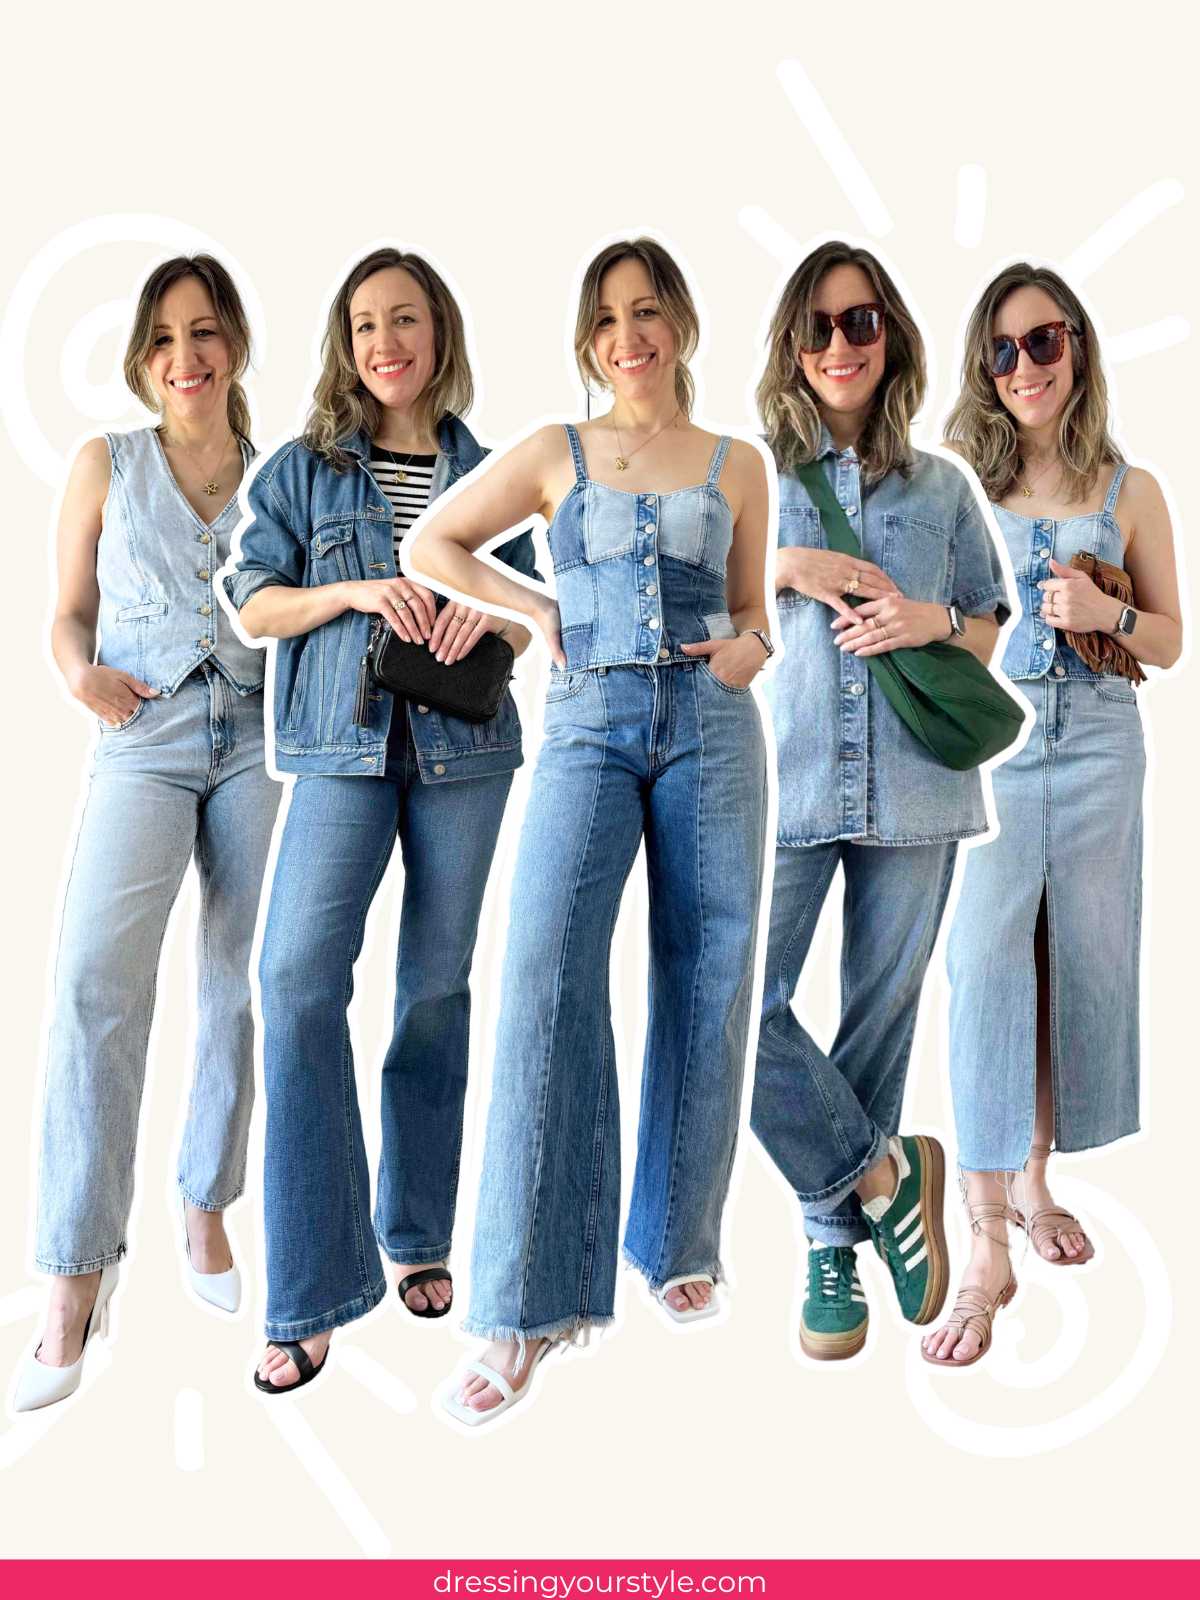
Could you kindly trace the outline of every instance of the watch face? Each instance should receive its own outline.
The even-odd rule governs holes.
[[[1126,607],[1122,612],[1116,630],[1123,635],[1127,636],[1133,633],[1137,617],[1136,611],[1131,607]]]

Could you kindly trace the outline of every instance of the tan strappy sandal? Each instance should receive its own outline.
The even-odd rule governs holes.
[[[987,1352],[992,1341],[992,1328],[995,1312],[1011,1303],[1017,1289],[1017,1283],[1010,1266],[1009,1280],[993,1300],[978,1286],[965,1285],[959,1289],[951,1312],[939,1332],[956,1329],[955,1345],[967,1331],[973,1332],[980,1341],[978,1350],[967,1359],[957,1359],[952,1353],[943,1358],[930,1354],[922,1341],[921,1353],[924,1360],[942,1370],[967,1367],[979,1361]],[[1008,1208],[1000,1203],[981,1203],[974,1205],[966,1203],[972,1234],[985,1232],[984,1224],[989,1221],[1005,1222]]]
[[[1025,1231],[1038,1257],[1051,1266],[1080,1266],[1093,1259],[1095,1251],[1091,1241],[1079,1220],[1064,1208],[1053,1205],[1042,1207],[1026,1216],[1013,1202],[1009,1188],[1009,1203],[1005,1209],[1006,1219]],[[1060,1238],[1067,1233],[1079,1233],[1084,1239],[1084,1248],[1077,1255],[1067,1255]],[[1047,1161],[1052,1150],[1049,1145],[1031,1143],[1029,1157]],[[1056,1258],[1045,1254],[1043,1245],[1054,1245],[1060,1252]]]

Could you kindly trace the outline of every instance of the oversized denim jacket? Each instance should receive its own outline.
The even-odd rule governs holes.
[[[779,771],[778,844],[795,847],[846,839],[865,844],[908,845],[957,840],[986,831],[987,819],[980,773],[953,771],[936,760],[910,732],[874,684],[866,659],[838,649],[831,608],[786,588],[776,596],[785,653],[767,690],[775,726]],[[958,606],[965,615],[1007,617],[1010,607],[1001,564],[965,470],[940,457],[916,450],[907,476],[896,469],[864,491],[859,460],[853,448],[838,452],[825,429],[818,455],[868,559],[883,569],[910,599]],[[798,479],[780,474],[779,546],[828,546],[818,513]]]
[[[364,432],[342,443],[353,464],[341,472],[295,439],[265,461],[248,488],[250,519],[243,526],[235,560],[222,576],[227,596],[239,611],[258,590],[271,585],[303,586],[395,576],[392,506],[367,469],[369,441]],[[350,610],[318,628],[277,642],[274,669],[275,763],[280,772],[383,776],[394,697],[381,689],[372,690],[365,726],[354,722],[359,666],[367,648],[372,616]],[[489,722],[474,723],[406,702],[421,781],[434,783],[510,772],[522,763],[520,721],[511,693],[507,691],[499,711]],[[431,488],[431,500],[484,459],[486,453],[459,418],[448,415],[438,425],[439,456]],[[519,573],[537,578],[532,537],[527,531],[490,552]]]

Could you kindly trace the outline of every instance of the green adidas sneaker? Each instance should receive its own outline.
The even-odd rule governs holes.
[[[950,1275],[943,1219],[945,1160],[941,1145],[930,1136],[892,1136],[887,1145],[899,1171],[899,1186],[891,1199],[880,1198],[863,1203],[863,1211],[876,1251],[890,1270],[904,1319],[919,1325],[932,1321],[943,1307]]]
[[[800,1342],[804,1353],[816,1360],[838,1360],[850,1358],[861,1349],[866,1339],[869,1313],[864,1292],[856,1270],[854,1248],[847,1246],[815,1246],[808,1251],[808,1286],[800,1323]]]

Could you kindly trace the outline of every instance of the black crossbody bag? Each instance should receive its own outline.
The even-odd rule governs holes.
[[[509,643],[495,633],[485,634],[465,657],[451,664],[439,662],[425,641],[417,645],[401,638],[377,615],[373,618],[367,649],[360,662],[355,709],[355,724],[362,726],[367,724],[369,688],[371,681],[384,690],[449,715],[479,723],[491,720],[498,712],[514,670],[515,655]]]

